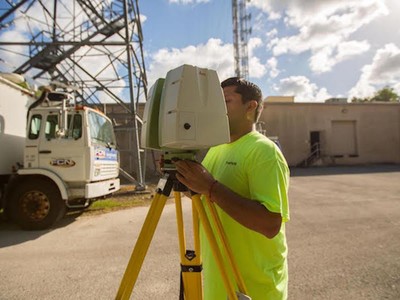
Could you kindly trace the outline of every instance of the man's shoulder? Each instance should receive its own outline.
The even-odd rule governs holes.
[[[258,163],[265,162],[269,162],[273,161],[285,164],[287,164],[286,160],[281,150],[277,144],[273,141],[261,133],[257,132],[250,137],[251,141],[250,140],[248,144],[250,145],[248,149],[249,158],[254,159]]]
[[[274,156],[277,150],[279,150],[275,143],[267,137],[257,131],[253,131],[243,136],[238,140],[232,143],[228,144],[224,144],[218,145],[211,147],[208,151],[207,156],[211,157],[215,155],[221,156],[226,154],[228,155],[233,152],[243,157],[244,158],[248,158],[249,155],[260,155],[264,157],[269,156]]]
[[[250,135],[249,135],[246,143],[251,151],[260,151],[265,153],[266,152],[275,152],[276,150],[276,145],[274,142],[264,135],[258,132],[254,132]]]

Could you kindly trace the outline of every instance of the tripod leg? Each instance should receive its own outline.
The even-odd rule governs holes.
[[[233,285],[229,278],[227,271],[224,264],[223,257],[218,246],[217,241],[207,216],[199,195],[194,195],[192,198],[193,203],[195,206],[199,216],[199,218],[202,223],[205,233],[210,244],[211,249],[217,264],[227,292],[228,298],[232,300],[234,299],[238,299]]]
[[[247,290],[243,279],[240,273],[236,263],[231,249],[224,231],[223,227],[219,218],[214,204],[207,198],[205,202],[210,212],[214,225],[222,243],[223,248],[228,257],[228,261],[233,271],[234,276],[240,292],[241,293],[247,294]]]
[[[180,192],[174,192],[176,208],[180,253],[181,264],[182,284],[181,288],[183,289],[184,299],[197,300],[203,300],[202,287],[202,278],[201,274],[202,268],[200,253],[200,249],[198,237],[198,220],[196,211],[193,210],[193,218],[194,250],[186,250],[185,235],[183,222],[183,218],[181,196]],[[195,222],[197,222],[197,226],[195,226]]]
[[[138,276],[140,269],[142,265],[148,249],[156,228],[168,196],[157,193],[153,200],[138,238],[126,269],[117,294],[115,299],[129,299]]]

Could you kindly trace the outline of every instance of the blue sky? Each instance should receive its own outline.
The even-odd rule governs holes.
[[[330,97],[363,97],[372,96],[375,91],[387,85],[394,88],[400,94],[400,27],[398,23],[400,16],[400,1],[396,0],[307,0],[277,1],[253,0],[247,3],[247,10],[252,16],[250,24],[252,31],[249,41],[249,79],[261,86],[264,95],[294,95],[297,101],[322,101]],[[163,77],[167,71],[184,63],[192,64],[217,70],[221,80],[233,75],[233,61],[231,1],[227,0],[155,0],[140,2],[147,70],[150,84],[159,77]]]
[[[252,29],[248,44],[249,60],[249,79],[260,86],[265,97],[270,95],[295,96],[295,101],[305,101],[320,102],[331,97],[370,97],[378,90],[386,86],[392,87],[400,95],[400,0],[252,0],[247,3],[247,9],[252,17],[249,25]],[[217,70],[221,80],[234,75],[233,34],[232,29],[231,0],[140,0],[139,5],[143,30],[145,58],[148,81],[151,86],[157,78],[164,77],[168,71],[183,64],[189,64]],[[27,19],[20,8],[12,25],[0,31],[0,40],[30,41],[27,31],[33,28],[37,32],[48,26],[41,21],[44,17],[39,8],[39,1],[29,7],[34,18]],[[21,57],[0,49],[0,70],[6,72],[21,64]],[[98,59],[85,53],[86,49],[80,49],[86,67],[96,71],[103,69]],[[73,1],[67,0],[59,0],[59,14],[67,27],[66,13],[71,10]],[[52,11],[53,0],[41,0],[47,8]],[[109,4],[114,0],[102,0],[98,3]],[[22,53],[27,57],[27,49],[21,49]],[[0,7],[6,2],[0,2]]]

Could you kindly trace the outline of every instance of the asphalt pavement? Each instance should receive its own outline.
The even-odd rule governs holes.
[[[287,225],[287,232],[289,248],[289,299],[339,299],[363,300],[368,299],[400,299],[400,165],[383,165],[377,166],[313,168],[292,170],[290,193],[291,220]],[[67,216],[55,228],[43,231],[22,231],[12,224],[0,222],[0,299],[114,299],[145,217],[149,207],[136,207],[129,209],[93,216]],[[164,209],[132,294],[132,299],[178,299],[179,289],[179,256],[175,206],[170,200]],[[183,202],[188,248],[191,244],[190,200],[184,197]]]

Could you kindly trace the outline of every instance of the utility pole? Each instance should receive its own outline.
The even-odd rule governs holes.
[[[248,53],[247,49],[248,43],[248,37],[251,33],[251,28],[252,27],[248,28],[248,23],[251,18],[251,14],[247,14],[246,9],[246,2],[251,0],[232,0],[232,14],[233,34],[234,56],[234,64],[235,72],[236,76],[241,78],[248,79],[249,74],[248,67]]]

